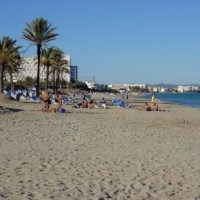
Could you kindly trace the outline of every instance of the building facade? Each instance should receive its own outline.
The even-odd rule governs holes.
[[[76,66],[70,66],[70,81],[74,81],[78,80],[78,67]]]
[[[178,86],[178,92],[183,93],[183,92],[187,92],[198,91],[199,89],[199,87],[198,86],[190,85],[184,85],[186,86],[180,85],[182,86]]]
[[[145,89],[147,89],[148,85],[146,84],[110,84],[112,85],[108,85],[108,89],[109,88],[115,89],[121,92],[128,91],[130,90],[129,87],[137,87]]]
[[[23,58],[23,64],[19,67],[21,68],[19,73],[14,75],[14,80],[22,80],[26,77],[28,76],[34,78],[38,77],[37,76],[37,56],[26,56],[21,58]],[[43,80],[46,78],[46,69],[41,64],[40,69],[40,79]],[[71,73],[63,73],[62,75],[63,79],[67,81],[68,82],[70,81],[70,77]],[[69,55],[66,55],[65,58],[68,62],[68,64],[67,66],[70,71],[71,59]]]

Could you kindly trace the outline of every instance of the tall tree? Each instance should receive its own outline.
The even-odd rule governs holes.
[[[10,78],[11,90],[15,90],[14,89],[13,74],[18,73],[19,73],[20,69],[20,63],[19,61],[16,65],[8,66],[7,65],[5,71],[8,72]]]
[[[52,64],[53,78],[53,85],[54,93],[56,93],[57,92],[58,84],[60,76],[63,72],[68,73],[69,73],[68,65],[68,61],[66,59],[64,55],[64,52],[58,48],[56,50],[55,48],[54,55],[54,59]]]
[[[10,72],[10,73],[16,71],[20,64],[20,57],[19,52],[18,50],[22,47],[20,46],[16,46],[16,40],[14,40],[8,37],[4,36],[0,42],[0,93],[3,93],[4,83],[3,79],[4,79],[3,75],[6,70]]]
[[[31,43],[37,46],[37,56],[38,60],[37,73],[37,79],[36,94],[37,98],[39,95],[39,91],[40,73],[40,66],[41,48],[44,46],[50,41],[54,40],[58,34],[57,34],[53,32],[57,29],[54,27],[53,28],[51,23],[50,25],[49,23],[46,19],[42,18],[37,18],[30,23],[26,23],[26,27],[27,26],[24,30],[23,35],[23,39],[30,41]]]
[[[42,65],[46,68],[46,75],[45,90],[49,89],[48,88],[49,79],[50,67],[53,65],[54,61],[54,56],[55,48],[51,47],[52,48],[43,49],[41,53],[42,58],[41,61]]]

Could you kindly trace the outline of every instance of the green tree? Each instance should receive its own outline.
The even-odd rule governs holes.
[[[17,54],[12,56],[16,57],[15,58],[14,62],[15,61],[16,62],[9,63],[11,64],[6,65],[6,67],[5,71],[8,72],[10,78],[11,90],[15,90],[14,89],[13,74],[15,74],[19,73],[21,68],[20,67],[20,66],[23,61],[21,60],[23,60],[20,55],[18,51],[17,51],[13,54]]]
[[[57,29],[54,27],[53,28],[51,23],[50,25],[49,23],[46,19],[42,18],[37,18],[30,23],[26,23],[26,27],[27,26],[24,30],[23,35],[23,39],[30,41],[31,43],[37,46],[37,56],[38,60],[37,73],[37,79],[36,94],[37,98],[39,96],[40,74],[40,66],[41,48],[44,46],[50,41],[55,40],[58,34],[56,34],[53,32]]]
[[[46,69],[46,75],[45,90],[49,89],[48,88],[49,80],[50,67],[53,65],[54,61],[54,54],[55,48],[51,47],[52,48],[43,49],[41,53],[42,58],[41,62],[42,64]]]
[[[20,64],[20,57],[19,52],[18,50],[22,47],[20,46],[16,46],[16,40],[14,40],[8,37],[4,36],[0,42],[0,93],[3,93],[4,83],[4,75],[7,69],[7,71],[11,74],[17,70]]]
[[[28,76],[26,77],[25,78],[23,82],[23,86],[28,89],[28,88],[35,87],[35,81],[32,77]]]
[[[74,81],[73,79],[72,81],[68,83],[68,87],[71,89],[77,89],[84,90],[88,91],[89,90],[87,84],[83,82],[76,80]]]
[[[60,80],[59,80],[63,73],[69,73],[69,69],[67,68],[68,62],[65,57],[64,54],[64,53],[61,49],[57,48],[58,49],[55,49],[53,57],[54,57],[53,60],[52,66],[53,80],[53,87],[54,93],[56,93],[58,88],[58,84]]]

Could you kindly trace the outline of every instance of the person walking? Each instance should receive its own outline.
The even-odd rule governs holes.
[[[151,100],[152,104],[155,103],[155,97],[156,96],[152,95]]]

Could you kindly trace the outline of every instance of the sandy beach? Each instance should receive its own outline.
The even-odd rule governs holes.
[[[151,112],[144,111],[144,99],[130,99],[131,108],[120,108],[111,106],[107,109],[88,109],[74,108],[70,105],[63,105],[67,113],[45,113],[40,111],[43,105],[29,102],[0,101],[0,199],[13,200],[48,200],[52,199],[59,200],[104,200],[108,199],[119,200],[200,200],[200,110],[166,103],[159,103],[160,109],[167,111]],[[101,96],[93,97],[100,100]],[[113,97],[106,96],[106,100]]]

